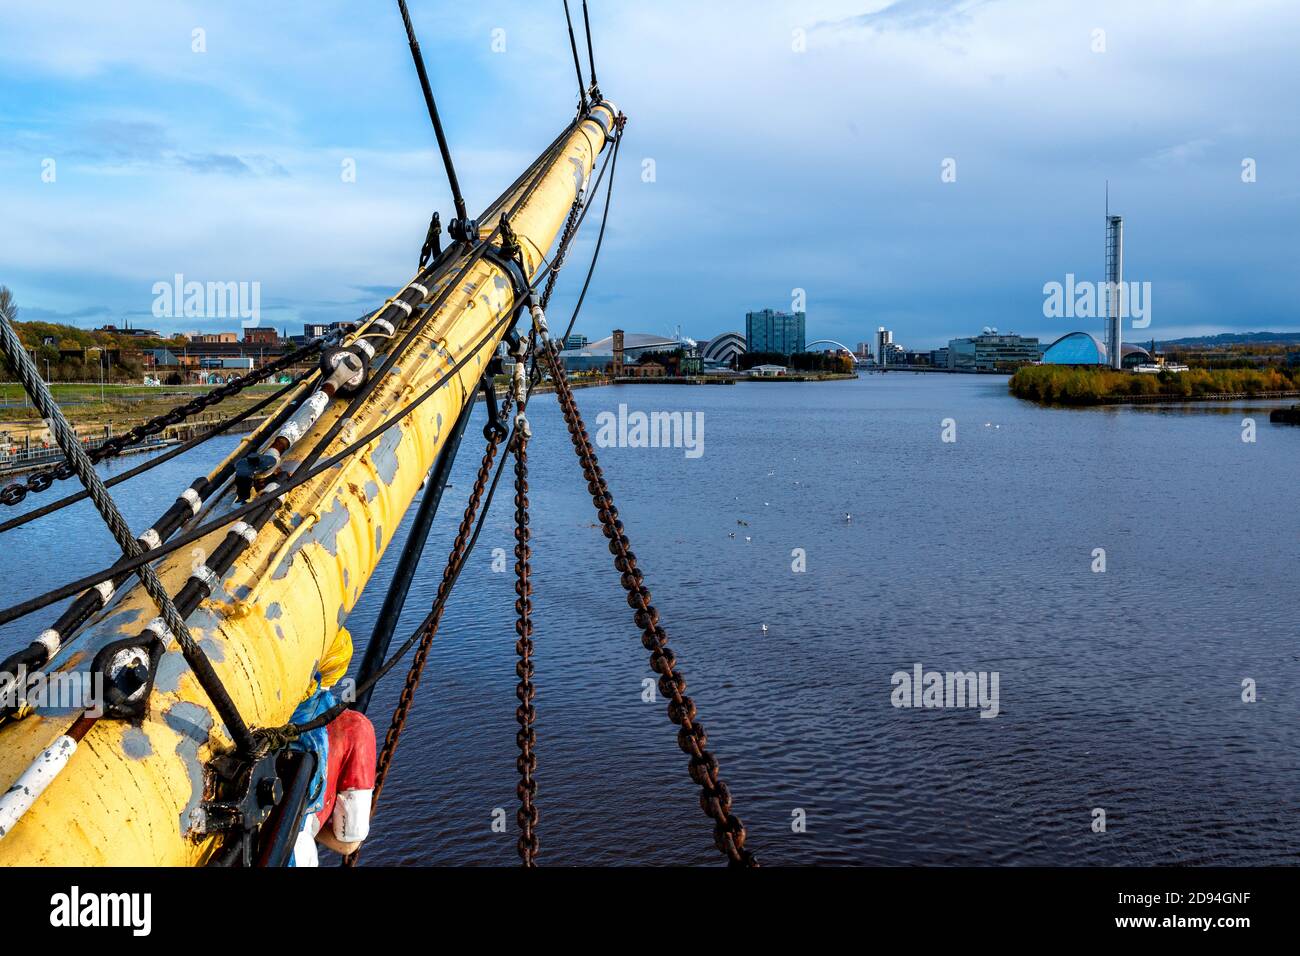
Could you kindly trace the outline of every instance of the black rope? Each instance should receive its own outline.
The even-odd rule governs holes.
[[[14,314],[11,304],[0,301],[0,344],[33,403],[51,426],[51,431],[126,558],[134,559],[144,553],[144,545],[137,540],[105,486],[51,393],[48,384],[41,380],[13,326]],[[240,750],[247,753],[252,742],[247,724],[213,667],[206,653],[190,633],[183,616],[178,611],[168,591],[147,562],[142,562],[135,570],[143,587],[160,612],[161,622],[148,627],[160,639],[174,638],[189,666]]]
[[[592,42],[587,0],[583,0],[583,15],[590,70],[591,88],[593,100],[597,102],[601,99],[597,80]]]
[[[610,158],[610,174],[601,222],[592,259],[577,302],[564,334],[559,341],[562,343],[567,340],[572,331],[583,304],[594,273],[601,249],[607,223],[615,177],[617,157],[622,138],[622,131],[620,127]]]
[[[460,562],[452,576],[450,585],[438,595],[428,615],[399,649],[380,666],[357,684],[353,692],[354,703],[341,702],[304,724],[287,724],[271,733],[294,737],[326,726],[346,710],[355,707],[355,701],[368,700],[373,689],[402,659],[420,640],[426,628],[442,614],[447,598],[452,592],[478,540],[487,517],[509,455],[502,455],[496,465],[494,476],[486,494],[472,535],[465,549],[465,559]],[[621,135],[620,128],[609,162],[603,164],[595,185],[598,186],[607,165],[610,173],[600,234],[578,304],[569,325],[570,332],[577,316],[597,262],[608,214],[616,161]],[[536,348],[530,350],[530,390],[536,381],[537,363]],[[514,439],[513,430],[504,447],[510,448]],[[578,226],[586,215],[587,205],[578,220]],[[569,238],[578,232],[576,224]],[[4,615],[0,614],[0,624]]]
[[[297,363],[303,358],[321,350],[326,344],[325,339],[318,339],[273,361],[256,370],[234,379],[209,392],[200,395],[105,441],[97,447],[87,450],[87,455],[94,464],[115,456],[155,435],[163,433],[166,427],[180,424],[193,414],[203,411]],[[28,475],[24,482],[14,482],[0,489],[0,504],[12,506],[21,503],[29,492],[41,492],[52,486],[55,480],[64,480],[73,476],[73,468],[65,455],[65,460],[46,469]]]
[[[579,114],[586,114],[587,108],[586,89],[581,70],[576,40],[569,9],[568,0],[564,0],[564,7],[575,70],[577,77],[579,96]]]
[[[470,351],[423,393],[386,420],[337,452],[309,467],[305,463],[287,480],[276,488],[155,548],[28,600],[0,611],[0,626],[111,578],[114,574],[132,571],[144,564],[157,560],[178,549],[273,503],[289,492],[332,468],[366,446],[426,401],[457,374],[513,317],[508,315],[500,320]]]
[[[396,652],[368,677],[358,683],[354,690],[356,700],[367,698],[374,687],[415,645],[431,622],[439,617],[474,549],[486,520],[509,454],[502,454],[498,460],[493,478],[486,493],[472,534],[465,548],[464,558],[458,565],[445,592],[437,597],[430,611],[420,625]],[[355,705],[341,702],[310,721],[299,725],[288,724],[278,730],[294,735],[300,735],[325,726],[346,710]],[[514,439],[513,435],[503,444],[507,450]]]
[[[0,611],[0,626],[24,616],[110,578],[116,571],[130,571],[147,562],[156,560],[245,516],[256,512],[347,458],[422,404],[448,381],[494,336],[513,318],[507,314],[447,373],[393,417],[318,464],[313,464],[344,424],[406,350],[432,316],[464,278],[500,231],[499,222],[490,235],[471,250],[455,278],[445,286],[417,324],[372,376],[339,419],[290,478],[273,491],[263,494],[240,507],[177,537],[157,548]],[[530,168],[534,178],[506,215],[513,215],[531,195],[541,180],[541,172],[579,122],[573,119]],[[525,171],[490,209],[498,209],[512,193],[518,190],[529,171]]]
[[[425,310],[421,318],[390,353],[351,400],[344,414],[340,416],[301,463],[299,469],[310,468],[379,384],[387,373],[403,356],[436,312],[459,286],[471,269],[487,252],[492,243],[502,232],[502,221],[514,216],[540,184],[549,159],[557,153],[565,138],[563,133],[551,145],[535,166],[535,173],[531,182],[507,212],[503,213],[489,235],[472,247],[454,279],[446,283],[436,298]],[[572,130],[577,124],[576,119],[565,129]],[[503,196],[493,208],[505,201]]]
[[[453,197],[457,218],[463,222],[468,220],[467,207],[463,198],[446,137],[443,129],[418,42],[415,36],[405,0],[397,0],[429,115],[432,122]]]
[[[358,674],[358,679],[365,679],[382,661],[387,651],[403,610],[461,443],[463,435],[474,406],[472,399],[464,407],[426,479],[424,491],[392,577],[379,615],[364,654]],[[355,697],[356,709],[365,714],[369,703],[369,691],[361,691]]]
[[[246,410],[228,418],[217,424],[210,430],[168,450],[163,454],[154,456],[144,463],[105,480],[105,487],[111,487],[142,474],[171,460],[201,444],[224,433],[283,397],[310,375],[315,374],[314,370],[300,376]],[[88,497],[88,492],[83,490],[4,522],[0,524],[0,534],[84,500]]]

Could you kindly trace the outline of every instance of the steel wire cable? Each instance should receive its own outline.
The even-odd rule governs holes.
[[[12,307],[6,303],[0,309],[0,344],[38,410],[51,425],[57,440],[124,554],[133,559],[139,558],[143,549],[94,469],[93,465],[45,383],[41,380],[14,329]],[[204,652],[194,640],[167,591],[150,565],[146,563],[135,569],[146,591],[159,610],[163,625],[177,641],[186,659],[236,743],[244,750],[252,743],[249,730]]]

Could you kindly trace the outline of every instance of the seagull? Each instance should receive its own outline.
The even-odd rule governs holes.
[[[765,633],[767,632],[768,628],[766,624],[761,624],[761,630],[764,634]]]
[[[741,519],[737,519],[737,524],[739,525],[748,526],[747,522]]]
[[[736,536],[734,530],[733,532],[729,532],[729,538],[734,539]]]
[[[852,522],[852,517],[851,513],[846,512],[843,519],[847,522]]]
[[[752,541],[752,540],[751,536],[745,536],[745,541],[748,542]]]

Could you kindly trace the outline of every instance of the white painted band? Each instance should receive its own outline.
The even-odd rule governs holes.
[[[186,488],[181,494],[180,499],[188,502],[194,514],[198,513],[202,504],[202,499],[194,489],[190,488]]]
[[[154,528],[150,528],[138,536],[137,540],[141,542],[147,549],[151,550],[160,547],[161,543],[161,538],[158,532]]]
[[[355,344],[358,349],[366,353],[368,358],[373,358],[375,351],[374,346],[365,339],[358,339]]]
[[[394,335],[395,330],[395,326],[386,320],[381,318],[378,318],[373,321],[372,325],[385,331],[388,336]]]
[[[221,581],[220,577],[209,567],[205,564],[200,564],[192,571],[191,578],[198,581],[206,587],[210,593],[218,589]]]
[[[46,649],[47,655],[47,660],[52,659],[61,647],[61,638],[59,632],[53,629],[46,629],[38,635],[35,642],[41,645]]]
[[[428,289],[423,285],[417,282],[411,282],[408,287],[419,291],[423,297],[428,297],[429,293]]]
[[[106,606],[115,593],[115,589],[111,581],[103,581],[96,585],[94,589],[100,594],[102,605]]]
[[[232,526],[231,531],[244,539],[247,543],[252,544],[256,537],[257,532],[252,526],[243,521],[238,521]]]
[[[277,434],[277,438],[283,438],[291,448],[311,427],[330,402],[330,397],[321,389],[316,389]],[[339,365],[335,365],[330,377],[331,381],[339,376]],[[357,361],[350,353],[341,353]]]
[[[0,838],[4,837],[66,766],[78,745],[74,739],[66,735],[60,735],[50,746],[44,749],[0,798]]]
[[[413,309],[411,305],[399,299],[394,299],[393,304],[403,310],[406,316],[411,316]]]
[[[155,618],[149,622],[147,628],[164,641],[168,641],[173,637],[172,633],[161,616]]]

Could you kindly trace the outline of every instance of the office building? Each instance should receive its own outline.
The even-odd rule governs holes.
[[[803,311],[791,314],[768,309],[746,313],[746,349],[748,353],[765,352],[789,355],[804,351],[806,342],[806,315]]]
[[[1043,349],[1037,338],[1020,336],[1014,333],[999,333],[996,329],[986,328],[977,336],[950,340],[948,347],[947,367],[954,370],[971,372],[1012,370],[1020,366],[1040,361],[1043,354]]]

